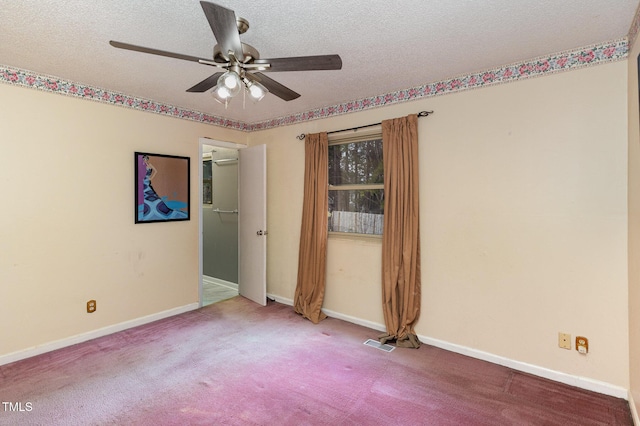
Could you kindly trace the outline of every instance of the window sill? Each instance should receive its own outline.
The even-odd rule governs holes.
[[[328,232],[328,237],[331,239],[358,240],[359,241],[382,242],[382,235],[362,234],[353,233],[337,232]]]

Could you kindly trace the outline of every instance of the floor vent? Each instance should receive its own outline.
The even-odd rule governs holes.
[[[386,352],[390,352],[394,350],[395,348],[396,347],[390,345],[384,344],[382,344],[375,340],[369,339],[363,343],[366,345],[382,350]]]

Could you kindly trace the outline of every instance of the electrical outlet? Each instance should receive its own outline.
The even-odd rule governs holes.
[[[582,336],[576,336],[576,350],[581,354],[587,354],[589,349],[589,343],[587,338]]]
[[[571,334],[561,333],[562,332],[558,333],[558,344],[560,348],[571,350]]]
[[[86,305],[87,313],[92,313],[96,311],[97,305],[96,300],[89,300]]]

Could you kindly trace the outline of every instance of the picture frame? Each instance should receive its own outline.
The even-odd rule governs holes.
[[[135,196],[134,211],[135,223],[151,223],[181,221],[190,220],[190,157],[141,152],[134,152],[134,187]]]

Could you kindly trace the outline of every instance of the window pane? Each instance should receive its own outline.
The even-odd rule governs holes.
[[[207,179],[211,180],[212,178],[212,160],[203,160],[203,179]]]
[[[212,160],[204,160],[203,163],[203,204],[212,204]]]
[[[334,232],[341,232],[382,235],[384,214],[383,213],[384,206],[383,193],[383,189],[376,189],[372,190],[329,190],[329,209],[330,213],[329,222],[329,231]]]
[[[334,145],[329,145],[329,185],[364,184],[383,183],[383,164],[382,143],[382,139],[375,139],[365,141]]]

